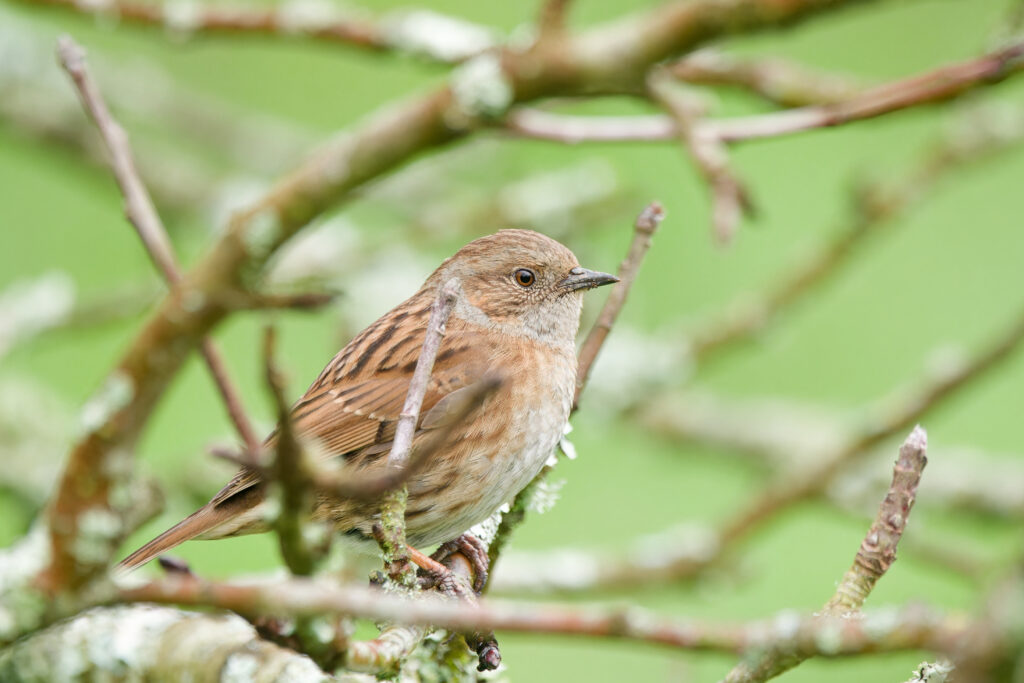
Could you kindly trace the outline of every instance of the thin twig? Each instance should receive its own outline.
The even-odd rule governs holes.
[[[894,466],[892,481],[875,519],[859,548],[852,565],[838,585],[833,596],[824,606],[823,613],[830,616],[843,617],[859,611],[876,583],[895,561],[897,548],[915,500],[917,488],[926,463],[927,439],[925,431],[918,425],[912,431],[899,450],[899,456]],[[761,683],[795,667],[807,658],[807,653],[794,653],[776,648],[772,648],[740,661],[726,676],[725,683]]]
[[[724,307],[724,312],[701,323],[688,336],[688,361],[700,365],[739,342],[749,339],[816,288],[837,275],[843,266],[850,262],[866,239],[886,226],[897,225],[896,221],[923,200],[953,171],[1002,151],[1024,139],[1024,111],[1003,109],[987,112],[982,108],[959,118],[952,131],[925,149],[916,165],[898,178],[865,186],[854,194],[855,212],[846,225],[799,263],[784,270],[778,280],[761,287],[755,293],[741,297]]]
[[[62,65],[72,79],[84,108],[88,111],[98,129],[111,156],[111,167],[125,200],[125,214],[136,230],[147,252],[167,282],[172,288],[180,282],[181,276],[167,232],[137,171],[127,134],[111,114],[86,64],[84,49],[66,34],[58,39],[58,54]],[[200,349],[233,423],[249,452],[254,453],[258,451],[260,443],[242,405],[239,395],[229,378],[223,359],[211,339],[203,338]]]
[[[849,99],[860,93],[864,88],[850,77],[808,68],[803,65],[782,59],[773,58],[756,60],[738,58],[713,48],[708,48],[687,56],[665,67],[666,71],[674,77],[691,84],[702,85],[722,85],[742,88],[768,101],[787,108],[832,103]]]
[[[714,234],[720,243],[728,243],[732,238],[743,215],[753,213],[753,207],[748,190],[732,169],[725,144],[718,138],[705,134],[702,122],[704,118],[703,107],[692,95],[675,91],[669,82],[669,77],[660,70],[648,79],[649,95],[668,111],[670,117],[674,122],[679,138],[710,191],[712,207],[711,211]]]
[[[587,383],[593,365],[626,300],[644,257],[651,246],[653,236],[666,214],[660,202],[652,202],[640,212],[634,223],[634,235],[627,255],[619,267],[617,274],[619,281],[612,289],[596,320],[581,347],[578,356],[578,370],[572,410],[578,410],[580,396]]]
[[[444,334],[447,321],[455,304],[461,285],[454,277],[442,286],[433,304],[424,339],[397,424],[394,438],[387,462],[390,470],[400,471],[407,467],[421,407],[429,382],[434,363]],[[407,563],[408,553],[405,535],[405,511],[407,499],[406,487],[402,485],[388,492],[381,501],[380,518],[380,533],[375,532],[383,553],[388,574],[394,579],[404,583],[411,581],[412,575]]]
[[[882,85],[835,103],[805,107],[772,113],[722,119],[705,119],[695,124],[694,135],[722,143],[771,138],[873,118],[899,110],[936,103],[960,96],[976,88],[999,82],[1024,70],[1024,42],[1018,42],[979,57],[951,64],[917,75]],[[680,135],[678,123],[669,116],[593,117],[560,115],[531,109],[518,109],[505,118],[505,129],[521,136],[566,143],[577,143],[587,141],[624,142],[672,140]]]
[[[282,556],[292,574],[304,576],[312,575],[318,557],[307,541],[303,531],[311,517],[314,501],[314,491],[313,480],[306,467],[303,449],[297,438],[292,419],[292,411],[284,395],[284,381],[274,359],[276,343],[276,335],[273,327],[268,326],[265,332],[263,352],[267,387],[274,403],[277,425],[273,439],[273,446],[275,454],[271,468],[271,480],[280,490],[280,508],[274,520],[273,526],[278,538]]]

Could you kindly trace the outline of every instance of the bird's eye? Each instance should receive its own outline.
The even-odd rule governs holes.
[[[516,283],[522,287],[526,288],[532,286],[535,281],[535,276],[534,272],[528,269],[519,269],[514,272],[513,277]]]

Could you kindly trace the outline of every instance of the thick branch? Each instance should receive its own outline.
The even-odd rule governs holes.
[[[297,578],[270,584],[235,584],[169,579],[122,591],[119,601],[214,606],[247,615],[266,613],[295,616],[339,614],[410,624],[433,625],[456,631],[499,630],[626,639],[686,650],[740,653],[770,646],[789,646],[808,654],[832,657],[858,653],[925,649],[942,652],[951,650],[972,623],[961,615],[944,615],[919,607],[883,612],[854,619],[788,614],[783,618],[746,624],[718,623],[666,618],[640,609],[588,608],[493,600],[474,605],[424,595],[412,600],[366,588],[342,587]],[[827,641],[819,636],[825,631],[830,635]]]
[[[54,6],[143,26],[163,27],[180,35],[272,36],[282,38],[302,38],[339,44],[375,52],[393,51],[411,53],[442,62],[458,62],[492,46],[494,37],[490,29],[466,21],[424,10],[396,12],[379,20],[371,20],[351,12],[346,15],[319,7],[311,10],[298,5],[283,4],[278,8],[260,9],[239,4],[235,8],[208,4],[178,8],[172,0],[162,3],[143,3],[124,0],[100,4],[88,4],[67,0],[22,0],[31,4]],[[443,31],[449,45],[441,45],[436,35]]]

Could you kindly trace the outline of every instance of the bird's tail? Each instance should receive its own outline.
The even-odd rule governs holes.
[[[238,510],[231,506],[216,506],[207,504],[134,552],[118,564],[117,569],[119,573],[126,573],[144,564],[159,555],[177,546],[186,541],[203,535],[238,515]]]

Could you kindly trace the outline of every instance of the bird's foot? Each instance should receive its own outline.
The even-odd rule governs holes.
[[[462,554],[470,563],[473,573],[473,588],[476,594],[480,595],[487,584],[489,567],[488,549],[485,544],[470,533],[464,533],[456,539],[443,543],[430,557],[440,563],[444,563],[450,556],[456,553]]]

